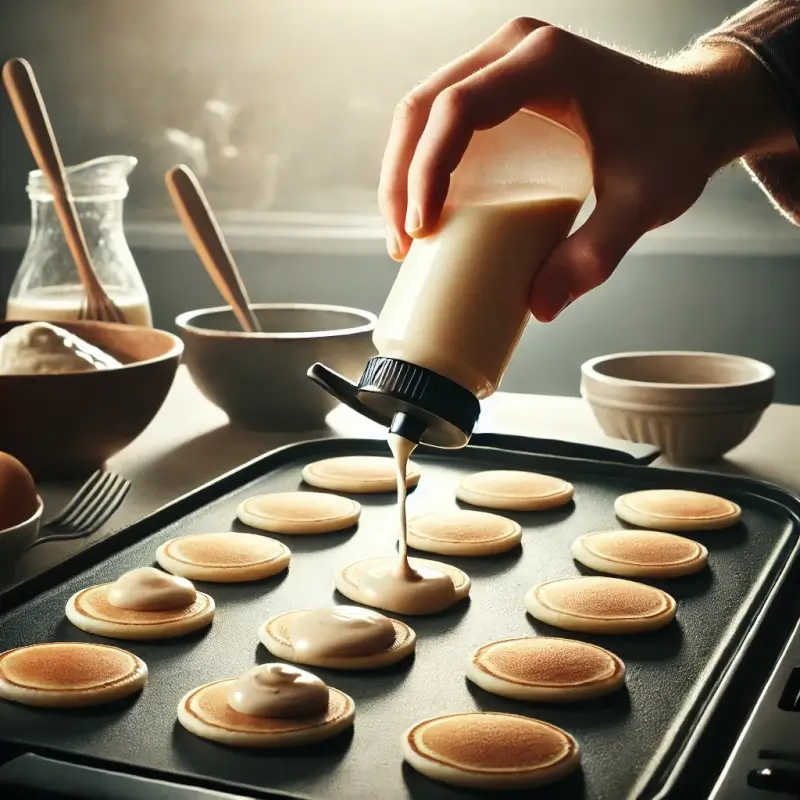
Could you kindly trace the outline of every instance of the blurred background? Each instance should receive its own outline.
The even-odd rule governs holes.
[[[199,175],[232,246],[254,302],[329,302],[379,311],[397,268],[385,254],[375,196],[380,160],[394,105],[403,94],[430,71],[479,42],[512,16],[531,15],[625,48],[659,54],[673,52],[744,5],[731,0],[361,0],[61,0],[3,0],[0,57],[23,56],[33,64],[67,165],[105,154],[124,153],[139,158],[125,207],[127,236],[148,289],[157,327],[171,329],[179,311],[218,304],[217,296],[176,221],[163,184],[163,171],[176,162],[188,163]],[[554,325],[531,324],[502,386],[503,390],[577,395],[580,362],[601,353],[643,349],[703,349],[751,355],[777,367],[777,400],[800,403],[800,314],[800,231],[779,216],[741,168],[735,165],[716,177],[699,203],[683,218],[643,239],[607,285],[572,306]],[[4,298],[21,258],[29,232],[30,208],[24,185],[33,163],[5,95],[0,98],[0,296]]]

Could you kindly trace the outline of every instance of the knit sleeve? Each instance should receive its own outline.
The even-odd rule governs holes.
[[[744,48],[761,63],[773,80],[786,112],[794,127],[795,138],[800,143],[800,0],[758,0],[701,38],[700,42],[731,42]],[[752,154],[743,158],[743,164],[781,212],[795,223],[800,225],[800,145],[785,152]]]

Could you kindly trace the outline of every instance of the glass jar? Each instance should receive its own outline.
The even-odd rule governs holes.
[[[152,326],[152,318],[147,292],[126,240],[123,227],[123,204],[129,190],[127,177],[138,162],[132,156],[105,156],[65,169],[96,274],[108,295],[119,308],[129,324]],[[27,191],[31,201],[32,225],[27,248],[7,299],[6,318],[12,320],[63,322],[78,319],[85,293],[55,210],[52,196],[46,179],[38,169],[29,173]]]

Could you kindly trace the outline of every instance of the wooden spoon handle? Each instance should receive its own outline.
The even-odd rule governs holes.
[[[104,296],[104,291],[93,269],[87,244],[68,185],[63,163],[44,102],[31,66],[26,60],[14,58],[7,61],[2,70],[3,80],[27,143],[37,165],[47,179],[54,201],[55,208],[69,248],[77,267],[81,281],[87,293]]]
[[[197,254],[221,295],[232,308],[242,328],[247,332],[260,332],[260,326],[250,307],[248,296],[235,263],[200,184],[193,172],[187,166],[179,165],[169,170],[165,177],[167,187],[176,210]]]

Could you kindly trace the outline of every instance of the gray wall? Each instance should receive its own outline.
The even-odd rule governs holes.
[[[746,0],[496,0],[384,0],[273,0],[138,0],[3,0],[0,57],[23,54],[34,63],[68,163],[110,152],[128,152],[141,157],[125,212],[138,228],[131,240],[151,297],[157,325],[169,328],[178,311],[218,304],[215,291],[181,236],[163,248],[148,236],[148,216],[171,220],[161,176],[176,154],[164,151],[163,128],[191,126],[204,99],[223,94],[246,109],[240,149],[274,148],[281,154],[283,177],[277,194],[279,208],[342,210],[334,199],[342,187],[353,193],[352,208],[370,211],[388,116],[397,96],[425,72],[479,40],[509,16],[526,12],[622,45],[660,54],[675,49],[735,10]],[[779,400],[800,403],[800,368],[797,303],[800,292],[800,232],[778,217],[742,171],[735,168],[716,180],[698,206],[678,223],[647,239],[657,245],[631,254],[609,284],[571,307],[553,326],[531,325],[504,384],[505,390],[576,394],[581,361],[604,352],[654,348],[719,350],[758,357],[777,367]],[[379,247],[331,248],[330,252],[282,254],[274,245],[251,247],[234,237],[231,241],[254,301],[334,302],[379,311],[396,269]],[[7,103],[0,96],[0,299],[5,295],[20,260],[28,214],[23,182],[32,164]],[[240,209],[247,200],[240,174],[219,176],[219,198]]]
[[[796,309],[800,292],[800,266],[795,258],[680,255],[631,255],[608,284],[573,305],[553,325],[531,323],[508,372],[503,389],[516,392],[575,395],[578,391],[580,363],[593,356],[617,351],[651,349],[701,349],[742,354],[764,360],[777,368],[777,400],[800,404],[800,315]],[[386,256],[322,256],[237,253],[253,302],[316,302],[349,305],[379,311],[397,268]],[[168,328],[180,311],[220,304],[216,291],[192,252],[142,249],[134,252],[150,293],[157,326]],[[21,252],[0,252],[0,295],[5,294]]]

